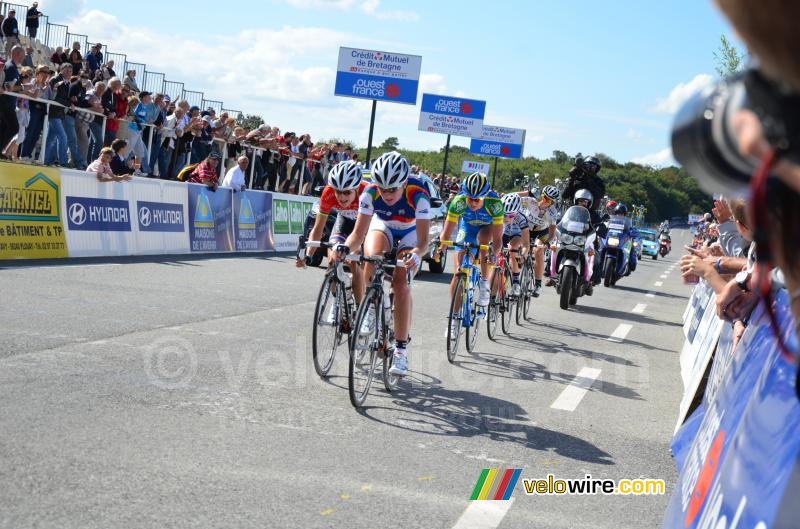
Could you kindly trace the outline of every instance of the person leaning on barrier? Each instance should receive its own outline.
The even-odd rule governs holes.
[[[122,139],[116,139],[112,142],[111,147],[113,154],[110,164],[113,174],[120,176],[132,176],[133,170],[129,164],[128,155],[128,146],[126,140]]]
[[[116,155],[112,148],[106,147],[102,148],[97,159],[90,163],[86,170],[87,173],[96,173],[98,181],[103,182],[119,182],[131,180],[132,176],[128,174],[116,175],[110,164]],[[123,142],[125,140],[115,140]]]
[[[27,34],[31,39],[35,39],[37,35],[39,24],[39,18],[44,15],[38,9],[38,2],[33,2],[30,8],[27,10],[26,21]]]
[[[204,184],[208,186],[211,190],[215,191],[218,186],[218,176],[216,170],[222,158],[219,152],[212,152],[204,161],[200,162],[197,166],[189,175],[188,182],[193,183]]]
[[[221,187],[229,188],[234,190],[234,192],[246,190],[246,176],[249,163],[249,159],[245,156],[239,156],[237,160],[237,165],[228,170],[222,182]]]
[[[0,97],[0,149],[4,149],[19,131],[19,125],[16,112],[17,98],[11,95],[3,94]],[[24,50],[19,46],[14,46],[11,50],[11,59],[5,64],[4,71],[4,77],[1,90],[9,92],[17,93],[22,91],[20,77],[19,66],[24,55]],[[6,155],[0,155],[4,160]]]

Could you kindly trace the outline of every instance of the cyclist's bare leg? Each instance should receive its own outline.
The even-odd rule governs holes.
[[[398,342],[406,342],[410,331],[412,311],[412,305],[411,290],[408,284],[406,268],[401,266],[397,266],[394,271],[392,282],[394,297],[394,311],[395,337]],[[400,262],[404,256],[408,254],[411,250],[405,250],[397,252],[397,261]]]

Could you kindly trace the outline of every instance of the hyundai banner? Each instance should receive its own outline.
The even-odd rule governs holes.
[[[468,137],[479,137],[482,133],[486,102],[482,101],[431,94],[423,94],[418,130],[422,131]]]
[[[272,235],[272,195],[268,193],[252,191],[234,193],[235,242],[236,251],[261,251],[274,250],[274,243]]]
[[[470,145],[470,153],[473,154],[516,159],[522,158],[523,154],[526,131],[523,129],[518,129],[488,125],[484,125],[480,137],[473,138]]]
[[[98,198],[66,196],[66,211],[69,230],[84,231],[131,231],[130,213],[128,200],[122,200]]]
[[[211,191],[207,186],[196,184],[188,184],[188,200],[190,224],[190,244],[192,252],[225,252],[234,250],[233,238],[232,211],[232,190],[225,188],[219,188],[215,191]]]
[[[184,219],[183,204],[177,204],[157,202],[137,201],[137,206],[138,228],[140,232],[184,232]]]
[[[334,95],[415,105],[417,100],[418,85],[421,67],[421,56],[409,55],[369,50],[340,47]]]

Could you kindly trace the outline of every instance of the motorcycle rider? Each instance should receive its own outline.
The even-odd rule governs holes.
[[[585,189],[591,193],[593,198],[592,203],[597,210],[602,204],[602,200],[606,191],[606,187],[604,182],[598,175],[602,165],[599,159],[595,156],[589,156],[585,158],[578,154],[575,160],[575,165],[569,170],[569,180],[562,194],[562,200],[564,204],[568,205],[573,202],[576,192],[580,190]]]
[[[631,219],[627,216],[628,212],[627,206],[623,203],[619,203],[614,211],[614,213],[611,217],[611,220],[621,221],[625,228],[624,231],[630,235],[635,240],[641,241],[641,237],[638,232],[633,226]],[[626,275],[630,275],[630,273],[636,270],[637,262],[637,252],[632,250],[629,259],[629,267]]]

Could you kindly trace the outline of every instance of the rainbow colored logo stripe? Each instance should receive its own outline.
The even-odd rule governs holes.
[[[521,473],[521,469],[483,469],[472,493],[470,500],[509,500]]]

